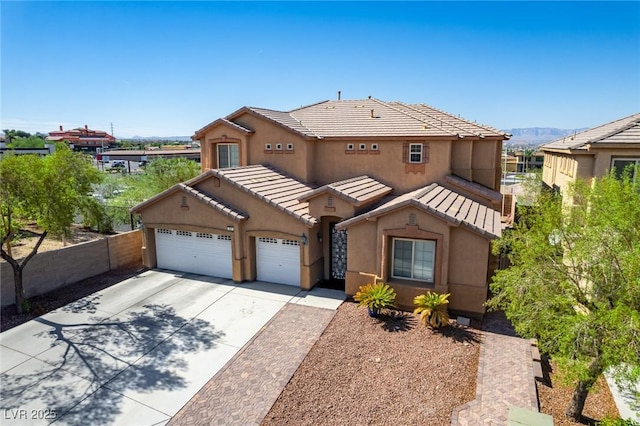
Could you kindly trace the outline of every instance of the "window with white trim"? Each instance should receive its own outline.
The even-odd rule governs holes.
[[[282,150],[282,144],[276,144],[275,147],[276,150]]]
[[[346,145],[346,150],[349,151],[353,151],[354,149],[354,144],[349,143],[349,144]]]
[[[379,145],[376,143],[372,144],[371,143],[370,149],[373,151],[378,151],[379,149]]]
[[[612,168],[615,172],[615,174],[618,178],[622,177],[624,172],[628,168],[630,169],[631,177],[634,182],[638,178],[638,174],[640,169],[640,158],[617,158],[612,160]]]
[[[172,234],[172,231],[168,229],[166,229],[158,228],[157,231],[159,234]]]
[[[429,240],[419,240],[399,238],[393,238],[393,245],[392,268],[392,277],[420,281],[434,282],[435,245],[435,241]]]
[[[291,151],[293,150],[293,144],[290,143],[286,145],[286,150]]]
[[[422,143],[416,144],[411,143],[409,147],[409,162],[412,163],[422,163],[422,153],[423,145]]]
[[[217,144],[218,158],[218,167],[222,168],[239,167],[239,149],[238,144]]]
[[[272,149],[272,145],[270,144],[265,144],[265,150],[270,150]]]
[[[176,230],[176,235],[179,236],[191,237],[192,235],[192,233],[188,231],[186,231],[178,230],[177,232]]]
[[[364,144],[359,144],[359,150],[363,151],[366,150],[366,144],[362,143]]]

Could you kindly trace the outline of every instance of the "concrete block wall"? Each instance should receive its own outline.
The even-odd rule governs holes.
[[[141,262],[141,252],[142,240],[141,231],[137,230],[94,241],[73,245],[59,249],[36,254],[27,265],[23,272],[23,284],[27,298],[34,297],[84,279],[126,266]],[[15,297],[13,271],[11,265],[3,261],[0,265],[0,305],[4,307],[15,303]]]

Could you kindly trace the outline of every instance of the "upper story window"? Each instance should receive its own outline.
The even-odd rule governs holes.
[[[239,167],[239,149],[238,144],[217,144],[218,158],[218,168],[222,168]]]
[[[626,170],[629,169],[630,175],[633,181],[635,181],[640,173],[640,158],[620,158],[612,160],[612,169],[615,170],[616,177],[621,177]]]
[[[423,146],[420,142],[420,144],[410,144],[409,158],[409,162],[412,163],[422,163],[423,153]]]

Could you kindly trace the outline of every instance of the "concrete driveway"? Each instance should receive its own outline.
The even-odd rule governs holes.
[[[0,421],[3,425],[42,424],[96,425],[101,424],[130,425],[164,425],[214,375],[282,308],[289,303],[336,309],[344,298],[344,293],[322,289],[305,292],[294,287],[257,282],[238,285],[229,280],[157,270],[148,271],[0,334]]]

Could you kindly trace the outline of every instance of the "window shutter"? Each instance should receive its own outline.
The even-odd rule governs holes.
[[[409,163],[409,149],[410,151],[409,143],[405,143],[403,144],[403,148],[402,159],[403,163]]]
[[[429,143],[423,143],[422,156],[422,164],[429,163]]]

